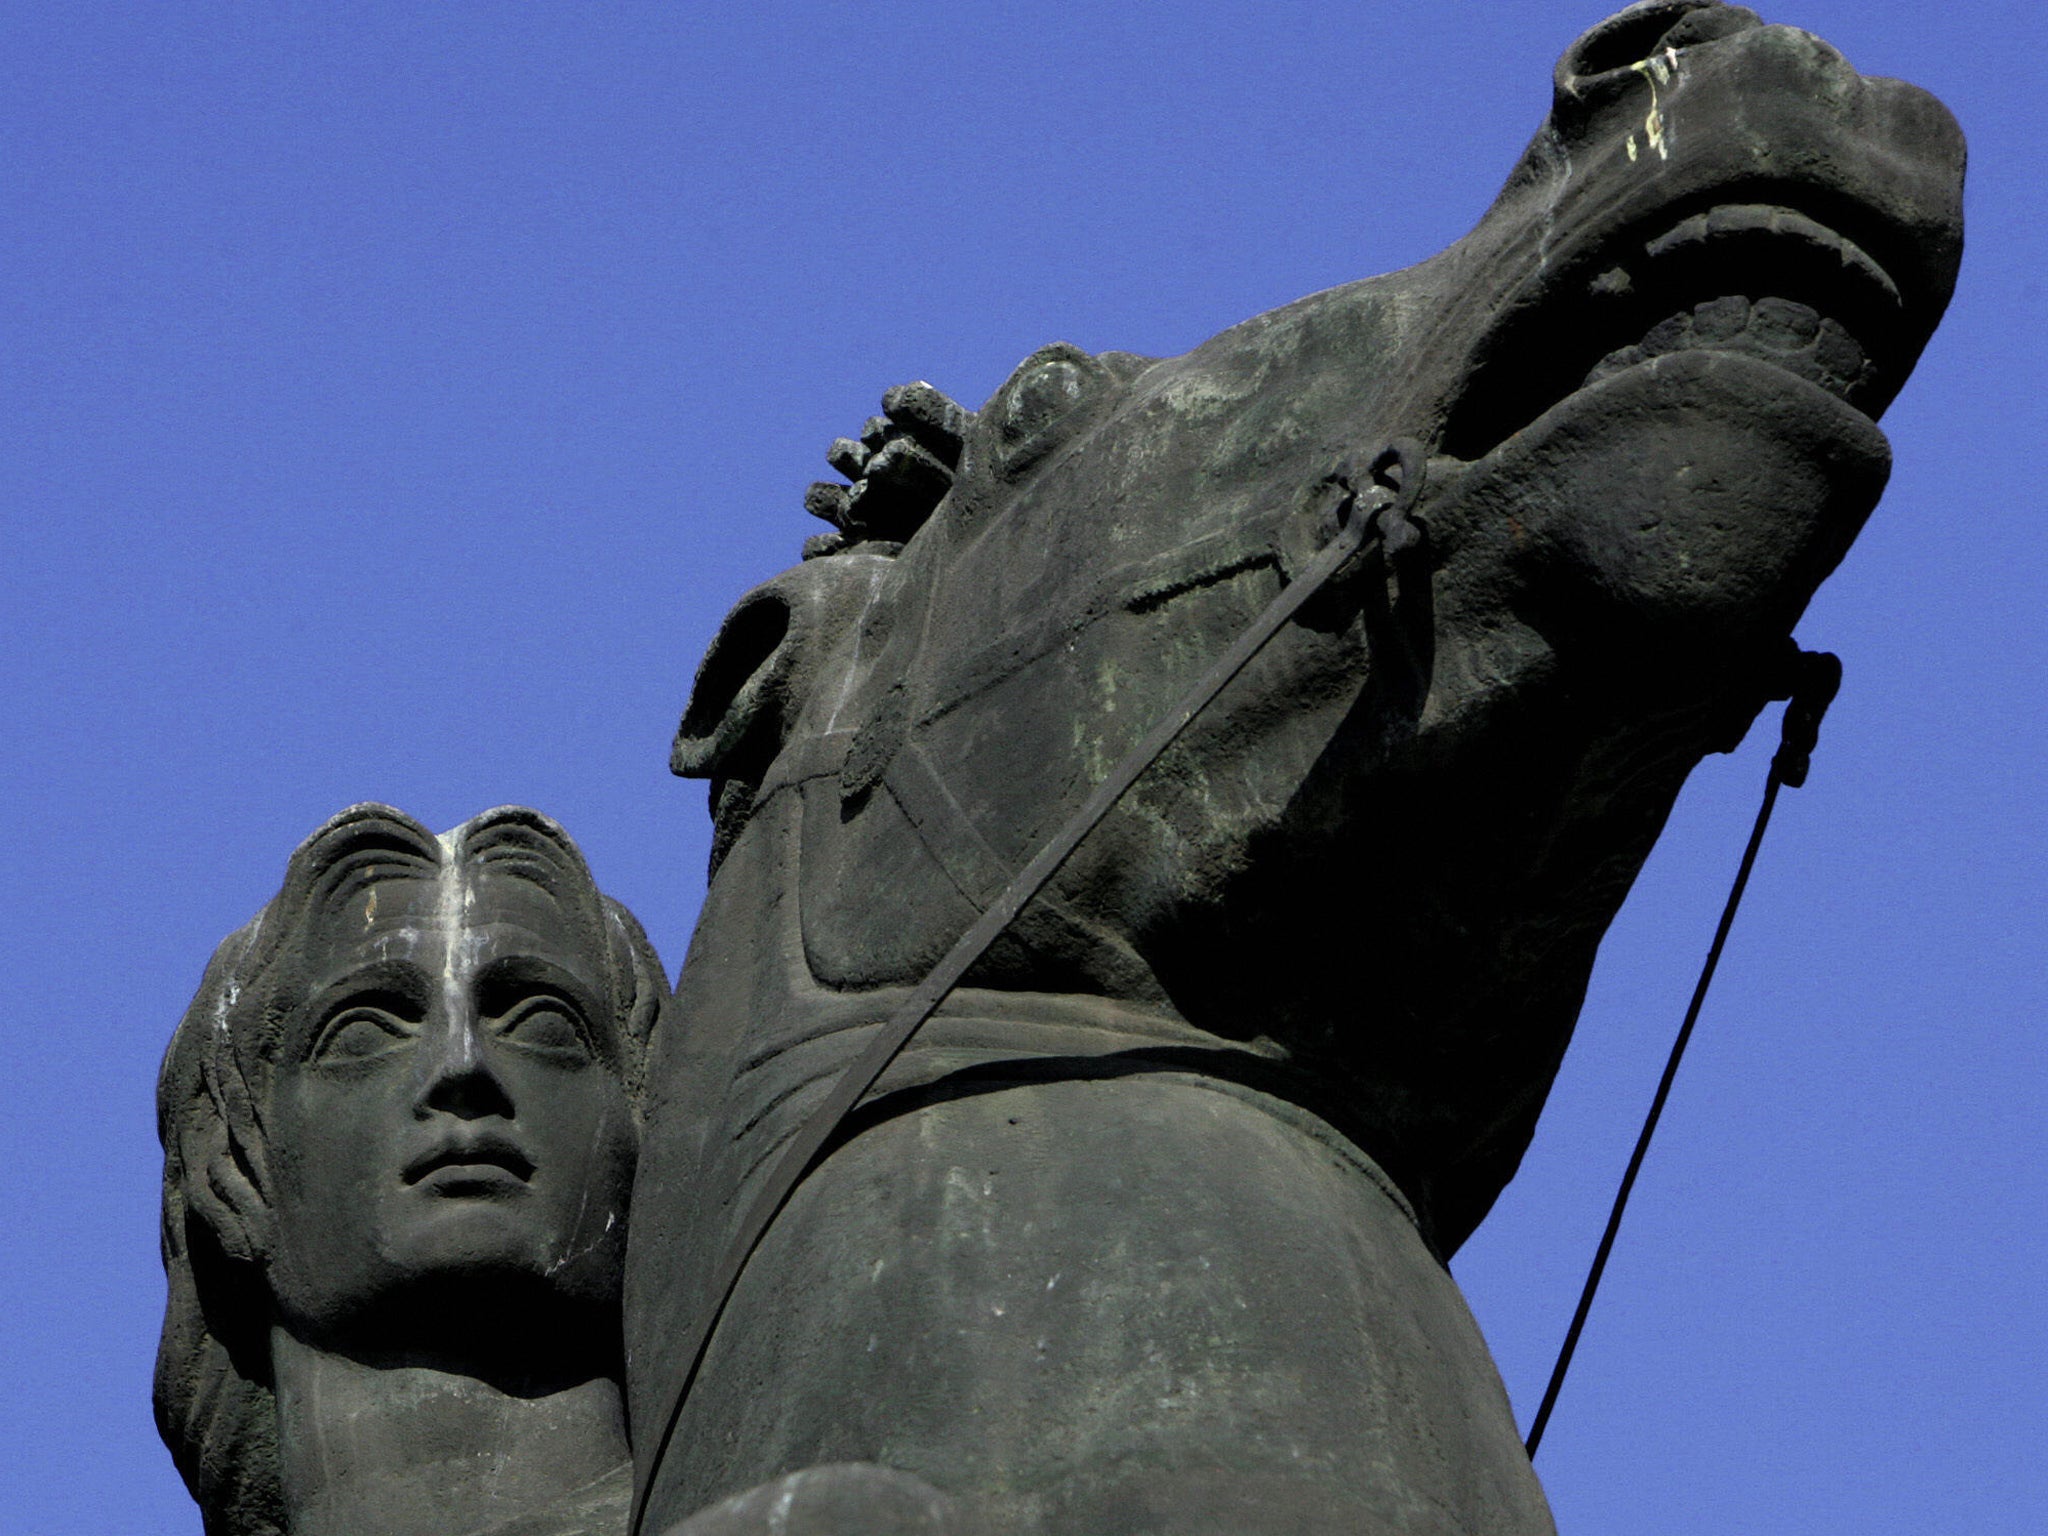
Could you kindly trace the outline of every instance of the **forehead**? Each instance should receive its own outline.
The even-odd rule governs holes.
[[[452,963],[470,972],[512,957],[546,962],[601,996],[604,971],[604,935],[585,907],[564,901],[530,880],[474,867],[453,872],[455,877],[395,877],[376,880],[321,903],[307,913],[300,938],[314,985],[358,969],[409,963],[439,974]]]

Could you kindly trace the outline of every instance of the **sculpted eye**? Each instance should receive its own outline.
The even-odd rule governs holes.
[[[1063,359],[1051,359],[1031,368],[1020,377],[1005,402],[1002,423],[1006,437],[1016,441],[1026,440],[1057,420],[1081,401],[1088,379],[1076,363]]]
[[[1078,409],[1094,395],[1105,376],[1102,363],[1070,344],[1057,343],[1037,351],[1014,372],[994,403],[997,443],[1006,472],[1016,474],[1037,460],[1065,435]]]
[[[504,1041],[566,1065],[582,1065],[593,1058],[579,1014],[561,1000],[551,997],[540,997],[522,1004],[497,1022],[495,1032]]]
[[[311,1053],[311,1059],[318,1062],[345,1063],[368,1060],[398,1049],[411,1041],[414,1033],[410,1026],[382,1009],[357,1005],[339,1012],[323,1029]]]

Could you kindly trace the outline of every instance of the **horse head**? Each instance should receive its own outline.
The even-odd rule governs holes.
[[[1735,742],[1783,682],[1793,625],[1880,497],[1889,451],[1876,425],[1942,313],[1960,258],[1961,135],[1931,96],[1858,73],[1818,38],[1711,0],[1648,0],[1593,28],[1563,56],[1551,113],[1477,228],[1432,260],[1249,319],[1175,359],[1042,347],[974,413],[917,384],[827,456],[854,483],[814,487],[806,505],[834,523],[797,566],[743,598],[710,648],[676,738],[672,767],[713,781],[714,873],[651,1087],[627,1278],[629,1385],[646,1484],[664,1519],[801,1466],[851,1458],[897,1465],[1033,1529],[1133,1528],[1111,1506],[1145,1478],[1181,1528],[1251,1528],[1216,1509],[1295,1510],[1301,1529],[1367,1529],[1406,1499],[1460,1510],[1459,1528],[1549,1529],[1497,1377],[1441,1266],[1513,1174],[1568,1039],[1597,946],[1694,762]],[[873,1032],[1214,660],[1362,526],[1377,528],[1147,769],[980,960],[809,1171],[717,1314],[715,1271],[775,1161]],[[683,1341],[722,1315],[699,1377]],[[1175,1371],[1207,1383],[1189,1413]]]
[[[988,989],[1097,995],[1170,1011],[1211,1034],[1314,1059],[1368,1109],[1376,1151],[1417,1186],[1447,1247],[1463,1237],[1513,1168],[1575,1015],[1594,950],[1693,762],[1738,738],[1772,689],[1793,622],[1878,501],[1889,453],[1876,424],[1942,313],[1959,262],[1962,139],[1942,106],[1903,82],[1862,77],[1820,39],[1728,5],[1652,0],[1593,28],[1559,62],[1551,114],[1475,230],[1435,258],[1252,318],[1175,359],[1042,347],[971,417],[913,389],[841,467],[862,479],[825,508],[847,532],[741,602],[707,657],[676,746],[676,770],[712,778],[721,862],[775,797],[810,786],[797,843],[776,855],[801,889],[803,958],[820,986],[857,992],[913,982],[1181,690],[1329,537],[1333,488],[1357,488],[1380,444],[1406,437],[1427,445],[1418,549],[1398,561],[1368,557],[1265,652],[1144,778],[969,980]],[[895,461],[913,461],[938,499],[922,519],[881,516]]]

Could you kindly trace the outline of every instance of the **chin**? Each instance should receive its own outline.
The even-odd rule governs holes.
[[[567,1222],[557,1222],[527,1199],[472,1198],[455,1200],[441,1199],[428,1211],[408,1212],[406,1221],[389,1225],[379,1246],[391,1270],[415,1283],[454,1283],[480,1287],[525,1282],[554,1282],[585,1266],[582,1261],[598,1256],[587,1243],[578,1244]]]

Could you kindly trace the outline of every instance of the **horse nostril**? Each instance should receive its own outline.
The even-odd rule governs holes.
[[[1567,51],[1559,67],[1560,83],[1585,79],[1627,69],[1668,49],[1674,50],[1718,40],[1763,25],[1757,13],[1743,6],[1722,4],[1715,0],[1652,0],[1612,16],[1586,32]]]

